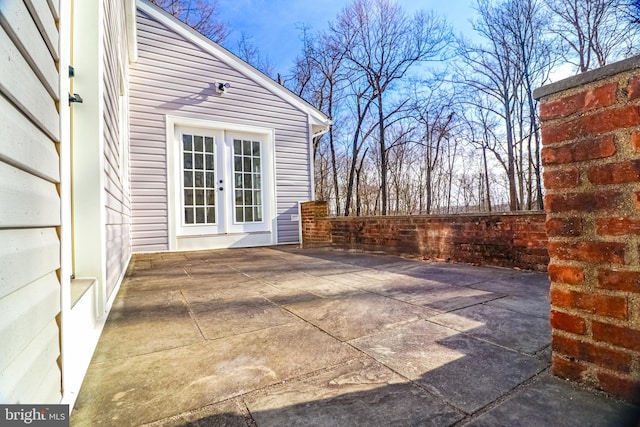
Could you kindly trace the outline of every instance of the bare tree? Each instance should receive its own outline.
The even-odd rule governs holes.
[[[424,194],[420,194],[419,205],[421,213],[432,214],[434,180],[433,175],[440,161],[446,144],[450,138],[455,113],[453,107],[454,96],[451,90],[434,82],[428,86],[433,89],[416,93],[415,97],[417,104],[415,108],[415,118],[418,123],[418,129],[417,144],[421,147],[423,161],[422,166],[424,173]]]
[[[364,152],[361,158],[357,168],[355,168],[356,182],[356,215],[359,216],[361,215],[362,211],[361,193],[360,189],[363,168],[367,153],[368,147]],[[345,216],[349,216],[346,213]]]
[[[350,35],[333,31],[325,32],[314,38],[309,34],[308,28],[304,27],[302,37],[304,49],[302,55],[297,58],[296,65],[294,69],[294,90],[302,96],[308,96],[317,107],[321,109],[328,116],[334,118],[336,114],[336,109],[343,96],[343,88],[348,84],[350,77],[349,71],[342,66],[350,45]],[[336,120],[327,134],[328,141],[331,158],[333,185],[336,212],[341,212],[341,203],[336,143]]]
[[[365,98],[365,94],[371,90],[371,86],[365,82],[356,80],[349,83],[351,87],[354,103],[352,107],[352,118],[355,122],[349,145],[350,163],[347,175],[347,186],[346,190],[344,215],[349,216],[351,209],[352,201],[354,190],[354,180],[356,185],[355,192],[357,199],[360,196],[359,187],[362,168],[367,149],[366,148],[359,161],[360,154],[365,144],[374,131],[377,123],[373,123],[367,122],[373,100],[370,96]],[[358,210],[357,215],[361,214],[359,200],[356,200],[356,205]]]
[[[477,5],[479,16],[474,25],[474,30],[483,38],[484,44],[469,44],[464,41],[460,42],[461,48],[460,53],[467,68],[462,71],[462,82],[469,86],[472,90],[495,99],[499,107],[491,111],[503,119],[507,156],[506,169],[509,186],[509,204],[511,210],[518,210],[517,184],[515,170],[514,134],[513,123],[514,105],[516,98],[514,90],[521,78],[518,68],[514,65],[515,61],[509,33],[501,21],[496,19],[502,12],[501,8],[492,4],[487,0],[478,0]],[[488,108],[493,108],[494,103],[490,103]]]
[[[229,35],[229,31],[225,23],[217,19],[219,13],[217,0],[149,0],[154,4],[158,6],[187,24],[216,43],[223,43]]]
[[[407,17],[397,6],[386,0],[357,0],[340,14],[326,32],[313,36],[303,29],[304,49],[290,78],[292,89],[329,115],[334,123],[332,131],[314,142],[317,197],[330,201],[336,213],[346,215],[436,213],[467,211],[471,209],[504,209],[503,200],[508,200],[511,210],[532,206],[539,198],[538,127],[537,106],[531,96],[531,89],[545,80],[551,62],[542,24],[546,17],[537,9],[539,0],[480,0],[478,4],[479,17],[475,24],[485,43],[462,43],[460,80],[466,87],[460,91],[440,67],[441,75],[427,79],[425,67],[412,67],[427,58],[437,58],[448,41],[443,35],[441,50],[427,54],[419,53],[429,45],[411,51],[415,38],[402,35],[420,19]],[[468,94],[460,108],[460,94]]]
[[[277,74],[272,64],[270,63],[268,58],[263,56],[257,46],[253,42],[252,37],[243,32],[237,44],[235,51],[239,58],[240,58],[274,80],[277,78]]]
[[[632,25],[636,26],[640,25],[640,0],[628,0],[624,6],[624,10],[626,14]]]
[[[556,45],[548,30],[549,13],[540,0],[477,0],[478,18],[473,26],[483,42],[473,44],[462,42],[461,54],[466,63],[461,72],[461,81],[471,87],[472,95],[465,100],[467,104],[499,117],[503,124],[502,129],[492,130],[492,137],[504,140],[504,153],[499,146],[491,150],[486,132],[476,131],[472,139],[483,151],[483,157],[490,151],[504,167],[507,175],[510,210],[542,208],[543,197],[541,177],[539,120],[537,110],[537,103],[533,97],[533,89],[545,83],[557,57]],[[489,119],[483,112],[473,118],[472,122],[486,125]],[[485,178],[489,176],[485,166]]]
[[[319,38],[317,44],[311,44],[312,50],[309,52],[313,67],[322,76],[322,96],[326,101],[324,111],[329,117],[335,116],[336,105],[340,96],[341,86],[345,80],[349,77],[343,70],[343,63],[348,50],[350,46],[350,40],[346,40],[334,34],[322,34]],[[336,201],[336,212],[341,212],[338,172],[338,167],[336,157],[336,146],[335,135],[336,131],[333,127],[328,131],[329,146],[331,154],[333,176],[334,190]]]
[[[396,214],[409,214],[413,204],[411,191],[412,183],[412,166],[415,158],[414,145],[408,143],[409,133],[406,132],[404,124],[400,123],[398,126],[394,126],[388,133],[391,138],[398,141],[394,149],[389,151],[388,158],[390,167],[391,197],[393,209],[389,210]]]
[[[393,83],[403,78],[411,67],[419,62],[439,57],[450,41],[450,30],[444,21],[434,15],[420,12],[410,19],[399,5],[388,0],[356,0],[352,5],[346,8],[338,21],[338,25],[344,33],[354,34],[352,47],[348,52],[348,58],[365,76],[372,89],[370,97],[375,99],[378,123],[378,141],[380,153],[381,205],[381,214],[386,215],[388,199],[387,176],[388,165],[386,156],[387,146],[385,135],[386,119],[389,115],[385,113],[386,93]]]
[[[500,164],[506,169],[506,163],[503,158],[503,153],[496,134],[496,130],[499,126],[498,120],[492,112],[495,108],[490,106],[491,98],[482,95],[480,98],[476,98],[473,103],[465,103],[473,108],[464,109],[464,118],[467,136],[467,141],[473,145],[480,148],[482,153],[482,165],[484,180],[484,189],[486,193],[486,203],[488,212],[492,212],[492,206],[491,183],[489,168],[489,162],[487,156],[487,152],[492,153]]]
[[[539,0],[506,0],[502,7],[503,13],[497,17],[507,30],[512,41],[510,45],[514,53],[512,57],[521,77],[521,86],[520,97],[524,107],[522,113],[519,125],[520,139],[522,145],[525,138],[525,108],[528,123],[527,136],[528,169],[533,171],[535,178],[535,184],[529,178],[527,208],[532,209],[531,192],[535,186],[536,192],[537,209],[543,209],[543,204],[540,153],[541,144],[537,111],[537,102],[533,96],[534,85],[540,85],[545,82],[555,62],[556,50],[554,41],[545,35],[548,31],[549,14],[542,6]],[[533,147],[530,145],[533,139]]]
[[[548,7],[553,11],[554,19],[553,31],[563,42],[566,48],[565,59],[576,67],[578,73],[586,71],[595,67],[603,66],[613,60],[617,60],[634,52],[638,34],[638,25],[633,23],[633,15],[629,15],[628,0],[546,0]]]

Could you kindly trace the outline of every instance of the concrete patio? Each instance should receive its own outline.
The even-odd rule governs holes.
[[[184,425],[207,426],[419,426],[638,426],[638,408],[583,389],[549,375],[550,353],[548,283],[547,274],[467,265],[417,261],[390,256],[278,247],[135,256],[111,312],[71,417],[71,426]]]

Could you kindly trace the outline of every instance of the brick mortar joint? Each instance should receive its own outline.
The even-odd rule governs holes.
[[[551,282],[551,290],[556,289],[566,290],[589,295],[602,295],[616,297],[625,297],[628,301],[633,295],[626,291],[604,288],[597,286],[597,277],[595,277],[592,285],[585,284],[579,285],[575,285],[559,282]]]
[[[605,349],[620,352],[628,355],[633,357],[640,356],[640,351],[629,349],[623,347],[619,347],[607,342],[594,339],[592,336],[574,334],[570,332],[560,329],[552,328],[552,333],[551,337],[552,341],[552,348],[553,346],[553,341],[556,336],[569,339],[577,342],[590,344],[605,348]]]
[[[600,184],[591,182],[586,174],[596,168],[616,165],[622,165],[635,162],[640,161],[640,152],[638,152],[637,157],[631,157],[622,153],[618,152],[608,157],[564,163],[550,164],[544,165],[545,173],[557,173],[561,172],[570,173],[577,172],[580,178],[578,186],[584,188],[595,187],[618,186],[621,184]],[[567,187],[565,188],[549,188],[546,192],[563,192],[570,188],[577,188],[575,187]],[[633,182],[629,182],[622,185],[637,184]]]
[[[553,350],[553,357],[561,357],[570,360],[583,366],[593,374],[589,378],[596,378],[592,385],[600,389],[600,383],[597,379],[597,374],[601,372],[605,372],[613,375],[622,377],[638,383],[640,385],[640,373],[638,369],[638,359],[637,354],[633,353],[629,354],[623,353],[631,358],[629,372],[623,372],[599,365],[597,363],[582,359],[577,359],[571,355],[558,350]],[[617,348],[612,351],[619,351]]]
[[[551,312],[556,312],[572,316],[585,321],[586,330],[584,334],[579,336],[593,338],[592,323],[594,321],[621,327],[627,326],[629,322],[628,319],[622,319],[600,315],[588,311],[577,307],[564,307],[551,304]],[[558,330],[563,330],[552,327],[552,332]]]
[[[554,351],[554,357],[560,357],[571,360],[575,363],[578,363],[584,367],[587,375],[583,373],[583,377],[579,382],[595,389],[608,395],[608,393],[601,388],[601,383],[598,379],[598,374],[605,373],[633,381],[640,383],[640,379],[637,375],[636,371],[632,369],[628,372],[623,372],[602,366],[596,363],[581,359],[577,360],[572,356],[562,352]],[[633,355],[631,365],[633,366],[634,362],[634,358]]]
[[[616,110],[609,111],[605,110],[592,114],[578,116],[555,123],[543,125],[542,129],[543,139],[543,155],[545,150],[560,149],[568,145],[575,144],[594,144],[607,142],[607,137],[622,135],[631,130],[636,129],[640,126],[640,105],[634,104],[620,107]],[[614,119],[615,117],[620,117],[624,120],[616,125],[607,122]],[[597,113],[603,116],[608,115],[613,117],[597,117]],[[605,126],[599,123],[607,123]]]

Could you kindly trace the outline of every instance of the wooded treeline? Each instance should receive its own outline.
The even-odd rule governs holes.
[[[455,36],[445,18],[427,10],[409,14],[393,0],[354,0],[321,33],[302,28],[303,47],[291,72],[282,78],[261,54],[249,35],[243,34],[237,46],[228,46],[235,54],[277,80],[327,114],[334,121],[331,130],[313,141],[316,199],[329,201],[332,213],[339,215],[424,214],[507,210],[534,210],[543,208],[540,128],[536,100],[531,96],[534,89],[545,84],[559,71],[580,73],[638,53],[640,21],[640,0],[476,0],[472,35]],[[223,45],[230,31],[220,20],[216,0],[150,0]]]
[[[477,0],[473,37],[455,36],[444,18],[432,12],[420,12],[410,15],[392,0],[355,0],[321,34],[303,30],[304,47],[285,85],[326,113],[333,121],[332,131],[314,140],[316,198],[329,201],[333,213],[340,215],[423,214],[507,210],[534,210],[543,208],[542,172],[540,158],[541,144],[537,103],[532,94],[534,89],[549,82],[550,75],[562,65],[579,73],[637,53],[638,23],[631,4],[621,0]]]

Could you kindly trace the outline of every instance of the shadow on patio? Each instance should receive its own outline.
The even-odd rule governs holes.
[[[583,426],[634,426],[638,419],[637,408],[577,388],[549,375],[548,279],[545,274],[466,265],[423,262],[388,256],[278,247],[145,255],[135,256],[112,310],[71,417],[71,425],[244,425],[273,426],[310,425],[322,426],[365,425]]]

